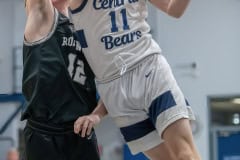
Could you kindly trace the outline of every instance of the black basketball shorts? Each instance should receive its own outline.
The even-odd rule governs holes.
[[[92,133],[90,137],[86,138],[82,138],[78,135],[74,134],[73,129],[73,125],[68,128],[60,128],[52,127],[32,121],[28,121],[24,131],[25,150],[22,156],[22,160],[100,160],[98,149],[97,140],[94,131]]]

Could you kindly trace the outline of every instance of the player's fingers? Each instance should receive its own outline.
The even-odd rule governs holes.
[[[89,122],[88,118],[84,123],[81,130],[81,137],[85,137],[86,135],[87,130],[88,128]]]
[[[82,126],[84,122],[84,118],[79,118],[74,124],[74,131],[76,134],[80,134],[79,133],[81,130]]]
[[[88,137],[91,133],[92,129],[94,125],[93,122],[90,122],[88,126],[87,133]]]
[[[77,134],[79,133],[80,129],[80,125],[76,123],[74,125],[74,133]]]

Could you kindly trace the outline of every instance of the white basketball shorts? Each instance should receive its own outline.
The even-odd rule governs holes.
[[[113,118],[120,130],[132,153],[135,154],[146,151],[158,145],[163,142],[162,137],[163,131],[170,125],[176,121],[183,118],[194,120],[194,116],[192,110],[179,87],[173,75],[170,66],[162,54],[154,54],[149,56],[136,65],[133,69],[127,72],[119,78],[116,79],[109,82],[103,83],[97,82],[98,91],[108,111],[109,115]]]

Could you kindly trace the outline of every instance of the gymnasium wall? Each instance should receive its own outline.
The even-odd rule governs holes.
[[[0,94],[12,93],[13,89],[12,84],[13,80],[12,65],[12,51],[13,47],[15,44],[15,37],[14,28],[18,26],[17,25],[15,19],[15,5],[20,2],[16,2],[13,0],[0,0],[0,37],[1,35],[0,42]],[[9,148],[18,146],[18,133],[17,131],[18,121],[16,118],[11,124],[6,131],[2,134],[0,138],[12,138],[13,142],[12,144],[10,141],[0,141],[0,160],[4,160],[5,158],[6,152]],[[14,103],[0,103],[0,129],[9,117],[14,111],[16,108],[16,104]]]
[[[14,36],[13,32],[14,24],[14,11],[13,13],[14,7],[14,2],[11,0],[0,0],[0,37],[1,35],[0,42],[0,77],[1,75],[0,82],[0,93],[7,93],[11,92],[12,88],[12,49]]]
[[[239,19],[240,15],[240,0],[192,0],[189,8],[184,16],[178,20],[168,17],[154,9],[154,14],[152,22],[153,30],[155,37],[163,50],[163,53],[167,58],[172,67],[177,80],[185,95],[187,97],[196,113],[198,121],[200,121],[200,131],[196,134],[195,139],[203,160],[209,160],[209,143],[208,138],[209,134],[208,123],[208,119],[207,96],[216,95],[225,95],[240,94],[240,71],[239,73],[240,65],[240,23]],[[190,65],[195,61],[198,67],[195,69],[191,68]]]

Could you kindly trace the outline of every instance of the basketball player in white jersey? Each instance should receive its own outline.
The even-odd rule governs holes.
[[[79,36],[81,45],[84,49],[84,54],[95,74],[98,91],[104,103],[109,114],[114,120],[121,131],[132,153],[134,154],[142,152],[152,160],[201,160],[197,151],[194,143],[189,121],[194,119],[193,113],[189,105],[179,87],[172,73],[169,65],[161,53],[161,49],[153,39],[150,33],[150,27],[146,21],[148,15],[147,6],[147,0],[72,0],[71,5],[73,20]],[[190,0],[151,0],[150,2],[158,8],[171,16],[178,18],[183,14],[188,5]],[[95,124],[96,117],[102,117],[101,110],[105,113],[103,106],[99,108],[98,115],[94,114],[79,118],[75,123],[75,133],[81,132],[82,136]]]

